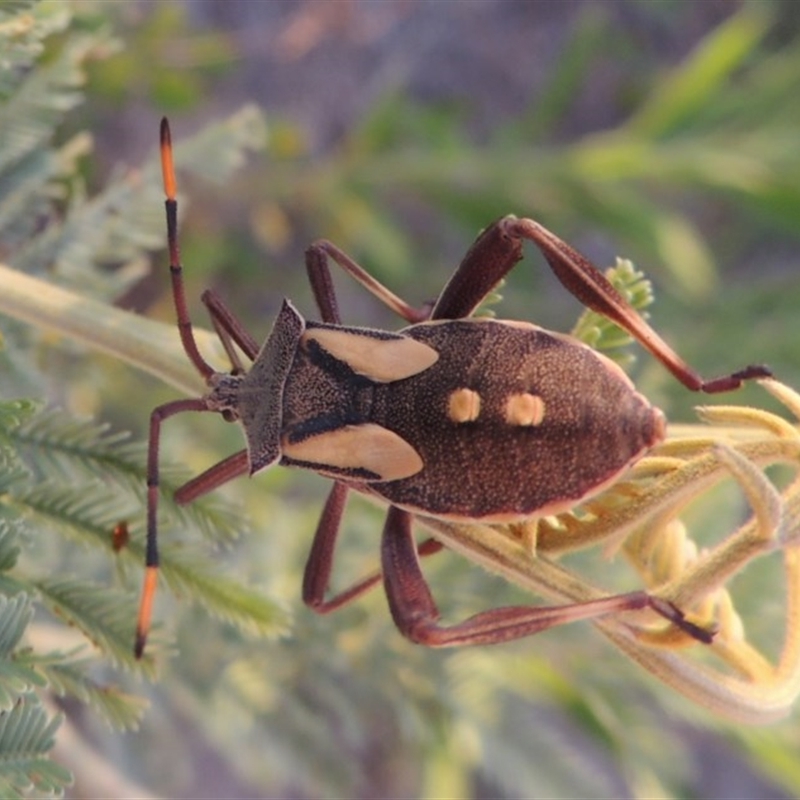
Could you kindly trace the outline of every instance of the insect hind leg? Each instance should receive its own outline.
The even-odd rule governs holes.
[[[763,365],[751,365],[727,375],[706,381],[674,351],[613,286],[599,269],[587,258],[534,220],[506,217],[498,223],[509,236],[529,240],[539,248],[553,272],[565,288],[582,303],[592,310],[605,316],[627,332],[638,341],[674,375],[688,389],[710,394],[726,392],[740,387],[745,381],[771,377],[771,371]]]
[[[382,539],[381,549],[385,588],[392,616],[399,630],[412,641],[432,647],[496,644],[516,640],[562,624],[584,619],[593,619],[610,614],[648,609],[653,610],[693,638],[704,643],[712,642],[713,633],[687,620],[682,612],[670,602],[641,591],[555,606],[507,606],[484,611],[454,625],[439,625],[439,610],[421,571],[412,533],[412,515],[393,506],[389,511]]]

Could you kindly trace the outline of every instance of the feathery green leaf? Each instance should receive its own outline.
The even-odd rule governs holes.
[[[127,433],[112,432],[108,426],[87,420],[78,420],[61,411],[48,410],[29,418],[27,424],[16,427],[7,435],[42,477],[62,482],[67,486],[74,486],[77,480],[102,480],[113,505],[118,502],[116,516],[112,511],[103,523],[123,517],[142,515],[146,500],[146,444],[130,440]],[[207,495],[188,505],[178,505],[173,498],[174,491],[188,478],[186,469],[163,459],[160,466],[160,510],[171,524],[199,530],[210,541],[231,543],[247,527],[239,510],[214,495]]]
[[[131,596],[105,586],[89,583],[86,579],[66,578],[54,578],[34,581],[44,603],[56,617],[77,628],[114,664],[139,672],[144,671],[152,677],[153,673],[148,661],[138,661],[133,657],[132,647],[136,614],[136,604]]]
[[[166,582],[174,593],[185,593],[218,618],[231,623],[244,632],[266,636],[278,636],[286,632],[288,625],[288,614],[281,604],[252,589],[238,580],[221,575],[216,563],[197,553],[175,546],[162,547],[161,571]]]
[[[73,662],[61,660],[57,663],[39,663],[38,668],[47,680],[49,689],[59,696],[68,696],[73,697],[88,705],[103,718],[111,729],[124,731],[138,729],[142,717],[149,704],[144,698],[125,692],[115,685],[102,685],[89,677],[85,670],[91,666],[89,661]]]
[[[61,715],[49,719],[39,699],[31,692],[20,696],[10,710],[0,711],[0,751],[3,755],[0,761],[0,796],[7,798],[21,798],[33,789],[39,796],[60,796],[71,781],[71,775],[67,770],[48,759],[47,754],[53,745],[55,733],[61,722]]]

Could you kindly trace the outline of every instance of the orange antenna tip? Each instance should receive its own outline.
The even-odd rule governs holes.
[[[137,659],[142,657],[150,628],[153,603],[157,582],[158,572],[157,567],[146,567],[137,623],[134,650],[134,654]]]
[[[161,122],[160,133],[160,144],[162,171],[165,194],[169,200],[175,200],[176,196],[176,184],[173,160],[172,155],[172,145],[170,128],[167,118],[163,117]]]

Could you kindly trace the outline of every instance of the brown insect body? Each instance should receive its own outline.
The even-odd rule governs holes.
[[[415,363],[409,357],[396,367],[401,376],[394,380],[388,372],[376,380],[374,364],[352,366],[345,345],[354,337],[370,338],[375,362],[385,342],[402,342],[382,331],[310,323],[302,334],[296,326],[300,316],[283,312],[234,403],[242,411],[252,473],[273,463],[310,469],[343,480],[355,488],[412,511],[448,519],[509,521],[563,510],[603,488],[664,435],[663,415],[648,402],[614,363],[574,339],[525,323],[478,319],[421,323],[401,330],[399,336],[421,343],[435,358],[418,357],[433,363],[403,378]],[[258,390],[260,371],[276,376],[274,340],[287,342],[295,338],[296,352],[285,373],[282,396]],[[335,355],[326,348],[332,334],[343,333],[345,346]],[[465,415],[451,405],[461,397],[469,397],[475,409]],[[270,461],[261,458],[267,428],[270,432]],[[537,407],[537,417],[514,414],[514,408]],[[398,476],[403,468],[414,472]]]
[[[202,296],[234,369],[220,374],[200,354],[193,334],[184,292],[178,245],[176,187],[168,123],[162,120],[161,141],[173,297],[183,349],[211,389],[204,397],[171,401],[153,409],[150,420],[146,570],[134,650],[141,656],[149,629],[159,564],[157,541],[160,429],[166,418],[188,411],[212,411],[243,425],[248,449],[235,453],[176,490],[175,501],[185,504],[239,475],[280,464],[311,469],[335,479],[312,543],[304,576],[303,600],[318,613],[333,611],[383,581],[393,619],[405,637],[431,646],[500,643],[579,619],[649,609],[693,639],[710,643],[713,633],[691,622],[671,603],[642,590],[554,607],[509,606],[487,610],[454,625],[443,625],[418,560],[442,549],[435,539],[416,544],[412,528],[413,514],[460,520],[509,521],[561,511],[600,491],[664,435],[664,416],[644,399],[614,363],[572,338],[522,322],[473,318],[474,310],[521,258],[523,241],[535,243],[564,287],[590,309],[609,318],[641,343],[689,390],[716,394],[738,388],[744,381],[771,376],[770,370],[757,364],[712,380],[703,380],[636,312],[589,260],[535,221],[508,216],[489,226],[476,240],[433,305],[417,310],[393,294],[329,241],[318,241],[306,251],[306,268],[322,322],[308,322],[285,300],[268,339],[261,348],[213,291]],[[380,497],[389,504],[381,541],[381,571],[328,599],[327,595],[338,536],[349,489]],[[397,333],[342,326],[329,267],[330,259],[411,325]],[[252,362],[248,370],[240,361],[240,351]]]

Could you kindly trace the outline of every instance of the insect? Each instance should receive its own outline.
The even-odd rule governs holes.
[[[678,607],[643,590],[554,607],[510,606],[485,611],[455,625],[440,625],[437,607],[420,567],[420,558],[442,548],[434,538],[417,545],[411,531],[414,515],[461,521],[510,522],[564,511],[602,490],[665,436],[665,420],[613,362],[574,339],[525,322],[471,317],[480,303],[521,258],[525,239],[537,246],[562,284],[587,307],[608,317],[642,343],[688,390],[715,393],[736,389],[746,380],[771,376],[766,366],[752,366],[707,382],[673,351],[585,257],[533,220],[506,216],[482,232],[432,306],[417,310],[393,294],[330,242],[318,241],[306,251],[306,269],[321,321],[306,321],[288,300],[284,300],[268,339],[261,348],[213,291],[201,296],[233,367],[230,373],[218,373],[202,357],[194,339],[183,287],[177,232],[176,184],[169,125],[165,118],[160,127],[172,291],[183,349],[210,389],[204,397],[168,402],[152,411],[149,436],[146,570],[135,643],[136,656],[142,655],[150,625],[158,569],[157,516],[160,429],[165,419],[187,411],[214,411],[242,426],[247,446],[180,487],[175,500],[184,504],[240,475],[280,464],[313,470],[334,480],[312,543],[303,581],[303,601],[320,613],[332,612],[382,580],[396,626],[410,640],[432,646],[499,643],[526,636],[558,624],[618,612],[649,608],[696,639],[710,643],[713,633],[690,622]],[[348,493],[353,489],[389,504],[381,541],[381,572],[332,597],[327,596],[337,539]],[[398,332],[349,327],[341,323],[328,262],[332,261],[410,324]],[[236,347],[252,362],[248,370],[242,365]]]

